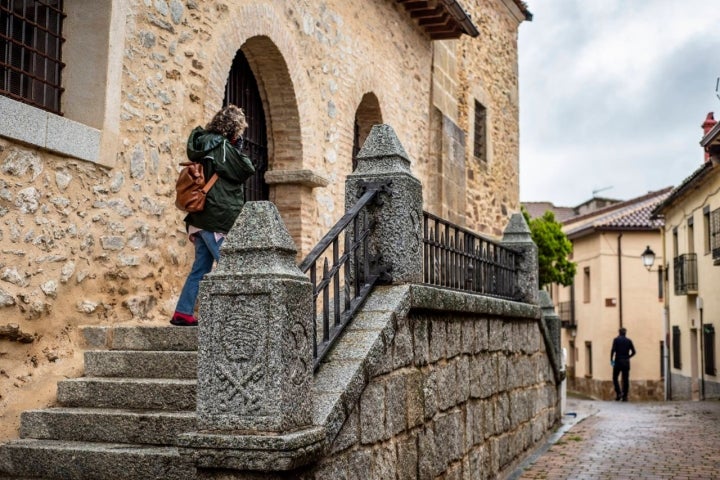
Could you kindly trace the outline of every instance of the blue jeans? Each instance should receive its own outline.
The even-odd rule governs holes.
[[[219,260],[220,248],[224,239],[216,240],[213,232],[203,230],[196,233],[194,242],[195,250],[195,258],[190,272],[186,280],[182,290],[175,310],[177,312],[189,315],[193,315],[198,294],[200,282],[205,275],[211,271],[214,261]]]

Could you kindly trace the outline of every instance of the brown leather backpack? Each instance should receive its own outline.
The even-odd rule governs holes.
[[[214,173],[206,184],[202,163],[190,162],[179,163],[184,167],[180,172],[176,184],[176,197],[175,204],[178,209],[190,213],[198,212],[203,210],[207,194],[219,177]]]

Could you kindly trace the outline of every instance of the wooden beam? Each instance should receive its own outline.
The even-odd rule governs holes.
[[[411,18],[422,18],[426,17],[442,15],[446,11],[441,7],[437,7],[432,9],[419,9],[414,11],[410,13]]]
[[[426,18],[418,20],[418,24],[423,27],[429,26],[444,25],[450,23],[451,19],[449,15],[446,14],[439,17]]]

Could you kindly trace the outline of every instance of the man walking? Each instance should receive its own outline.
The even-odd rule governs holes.
[[[629,383],[630,358],[637,354],[632,341],[626,337],[626,328],[620,328],[618,336],[613,341],[611,352],[611,364],[613,367],[613,383],[616,395],[616,401],[627,401],[628,397]],[[617,379],[622,372],[622,390]]]

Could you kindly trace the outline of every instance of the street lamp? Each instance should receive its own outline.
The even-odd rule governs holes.
[[[645,250],[641,255],[642,262],[648,271],[652,271],[652,267],[654,263],[655,259],[655,254],[652,249],[648,245]]]

